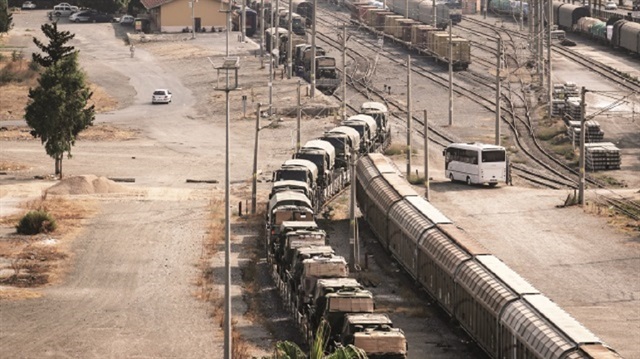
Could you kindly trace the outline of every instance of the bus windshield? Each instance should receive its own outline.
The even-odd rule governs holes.
[[[482,162],[505,162],[505,151],[499,150],[485,150],[487,151],[482,151]]]

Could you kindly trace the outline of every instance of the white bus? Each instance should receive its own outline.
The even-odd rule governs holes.
[[[505,147],[479,143],[453,143],[444,149],[443,154],[445,157],[445,176],[452,181],[463,181],[470,185],[487,183],[491,186],[495,186],[500,182],[506,182],[507,170],[507,161]]]

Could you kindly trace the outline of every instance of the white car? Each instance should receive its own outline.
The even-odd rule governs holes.
[[[605,5],[605,10],[617,10],[617,4],[613,1],[608,1]]]
[[[28,10],[32,9],[36,9],[36,4],[30,1],[25,1],[22,5],[22,9]]]
[[[54,6],[53,10],[50,14],[57,17],[67,17],[74,13],[78,11],[80,9],[76,6],[72,6],[68,4],[64,3],[61,3],[61,4]]]
[[[123,15],[119,20],[118,22],[122,25],[126,25],[131,26],[134,24],[135,19],[133,16],[129,15]]]
[[[172,94],[169,90],[165,89],[156,89],[153,94],[152,97],[152,104],[161,103],[171,103],[172,99]]]

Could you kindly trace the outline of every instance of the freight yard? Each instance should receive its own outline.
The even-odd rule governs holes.
[[[639,70],[638,59],[567,32],[576,47],[553,47],[554,112],[581,110],[569,98],[585,86],[590,139],[602,141],[588,158],[587,206],[568,206],[580,180],[573,157],[556,151],[561,144],[542,140],[542,133],[555,130],[569,148],[577,127],[569,121],[545,119],[544,88],[536,87],[525,35],[514,22],[495,17],[467,16],[449,32],[472,50],[453,75],[453,123],[449,118],[446,52],[408,52],[407,44],[366,24],[343,7],[322,3],[317,9],[318,43],[349,88],[327,81],[337,89],[311,99],[304,79],[302,89],[301,149],[287,168],[318,157],[317,138],[335,145],[332,173],[316,166],[317,175],[299,188],[307,198],[270,193],[279,183],[273,181],[296,152],[297,77],[287,79],[279,66],[273,87],[274,116],[267,116],[269,70],[262,67],[256,37],[243,44],[231,36],[231,54],[240,58],[240,90],[231,93],[231,224],[232,297],[236,358],[272,355],[276,341],[292,340],[305,349],[323,314],[341,333],[340,341],[361,343],[370,354],[379,349],[356,329],[374,323],[385,331],[366,332],[387,344],[387,351],[413,358],[480,358],[508,355],[482,341],[495,332],[477,318],[491,315],[479,301],[454,310],[448,293],[457,300],[463,295],[442,274],[432,283],[404,259],[408,252],[378,238],[383,221],[373,204],[363,207],[366,182],[357,187],[360,270],[354,270],[349,221],[349,146],[360,156],[358,181],[366,179],[366,153],[387,147],[398,173],[424,177],[424,111],[429,115],[430,202],[419,197],[427,190],[420,180],[400,191],[416,197],[433,226],[423,244],[453,238],[461,252],[477,255],[477,278],[494,278],[524,304],[547,308],[554,316],[542,319],[562,333],[558,337],[590,338],[591,347],[562,348],[573,355],[613,350],[626,359],[640,356],[640,306],[638,302],[640,257],[637,210],[640,185]],[[65,166],[65,180],[45,179],[54,166],[38,141],[23,136],[24,123],[1,112],[3,172],[0,191],[3,218],[10,218],[36,198],[61,198],[87,205],[75,232],[31,239],[25,259],[54,242],[64,256],[50,264],[49,284],[21,287],[6,282],[15,271],[17,243],[23,243],[8,219],[2,222],[0,262],[0,350],[7,357],[75,356],[222,357],[222,299],[224,291],[224,255],[219,224],[224,217],[224,94],[215,90],[216,72],[207,58],[220,59],[224,55],[225,34],[212,33],[187,41],[188,34],[132,36],[136,49],[134,58],[123,43],[124,31],[115,24],[92,24],[92,32],[61,20],[59,27],[77,33],[72,45],[81,51],[80,61],[101,99],[117,104],[96,117],[97,136],[79,140]],[[503,39],[501,140],[512,165],[512,185],[502,182],[493,187],[448,180],[442,151],[449,142],[494,142],[496,35]],[[42,11],[14,14],[15,27],[4,45],[26,52],[37,50],[31,41],[46,18]],[[257,194],[259,215],[249,216],[256,106],[262,104]],[[360,106],[367,102],[384,103],[389,111],[386,123],[354,119],[341,124],[340,101],[346,93],[347,117],[366,110]],[[133,184],[94,181],[92,192],[70,179],[81,174],[133,180]],[[151,107],[150,94],[161,86],[173,92],[172,104]],[[296,205],[297,222],[281,222],[277,202]],[[407,108],[413,113],[411,164],[406,172]],[[313,239],[322,249],[294,250],[293,242]],[[342,28],[349,23],[346,63],[342,71]],[[309,70],[308,56],[301,55],[302,79]],[[407,62],[411,62],[411,93],[407,91]],[[375,314],[347,314],[357,301],[360,311]],[[597,154],[614,151],[615,159],[601,159]],[[339,278],[314,281],[320,273]],[[42,197],[43,190],[57,183],[57,189]],[[396,202],[378,209],[396,211]],[[315,188],[318,179],[333,186]],[[426,43],[431,29],[421,27]],[[8,103],[3,88],[0,104]],[[408,220],[405,231],[419,221]],[[407,213],[393,218],[412,219]]]

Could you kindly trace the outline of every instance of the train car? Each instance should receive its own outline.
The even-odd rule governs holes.
[[[460,325],[491,358],[511,359],[538,359],[619,358],[615,352],[511,269],[453,223],[411,188],[395,165],[381,154],[369,154],[357,162],[356,198],[361,212],[382,245],[409,275],[413,277]]]
[[[305,19],[300,15],[294,12],[291,14],[292,32],[297,35],[302,36],[306,36],[306,28]],[[279,26],[288,29],[289,25],[289,10],[282,10],[279,14]]]
[[[313,8],[313,3],[309,1],[305,0],[291,0],[293,3],[293,11],[303,17],[305,21],[307,27],[311,26],[314,17]]]
[[[512,16],[516,18],[520,18],[520,14],[522,11],[522,18],[527,20],[529,9],[529,4],[525,2],[509,0],[491,0],[488,5],[489,11],[502,15],[507,15]]]
[[[585,17],[591,17],[591,12],[589,7],[585,6],[554,2],[553,5],[553,20],[555,25],[558,25],[559,28],[568,31],[573,31],[573,25],[577,23],[580,18]]]
[[[583,17],[579,19],[574,27],[575,31],[577,31],[581,33],[601,41],[607,41],[607,26],[606,22],[596,18],[590,17]]]
[[[611,41],[611,45],[615,47],[624,49],[636,54],[640,54],[640,23],[637,23],[625,20],[619,20],[613,24],[613,35]]]
[[[250,37],[251,37],[256,33],[258,25],[258,19],[257,12],[251,8],[247,7],[245,10],[246,15],[245,26],[245,34]],[[232,13],[232,27],[233,31],[240,31],[242,23],[243,14],[242,9],[235,9]]]

